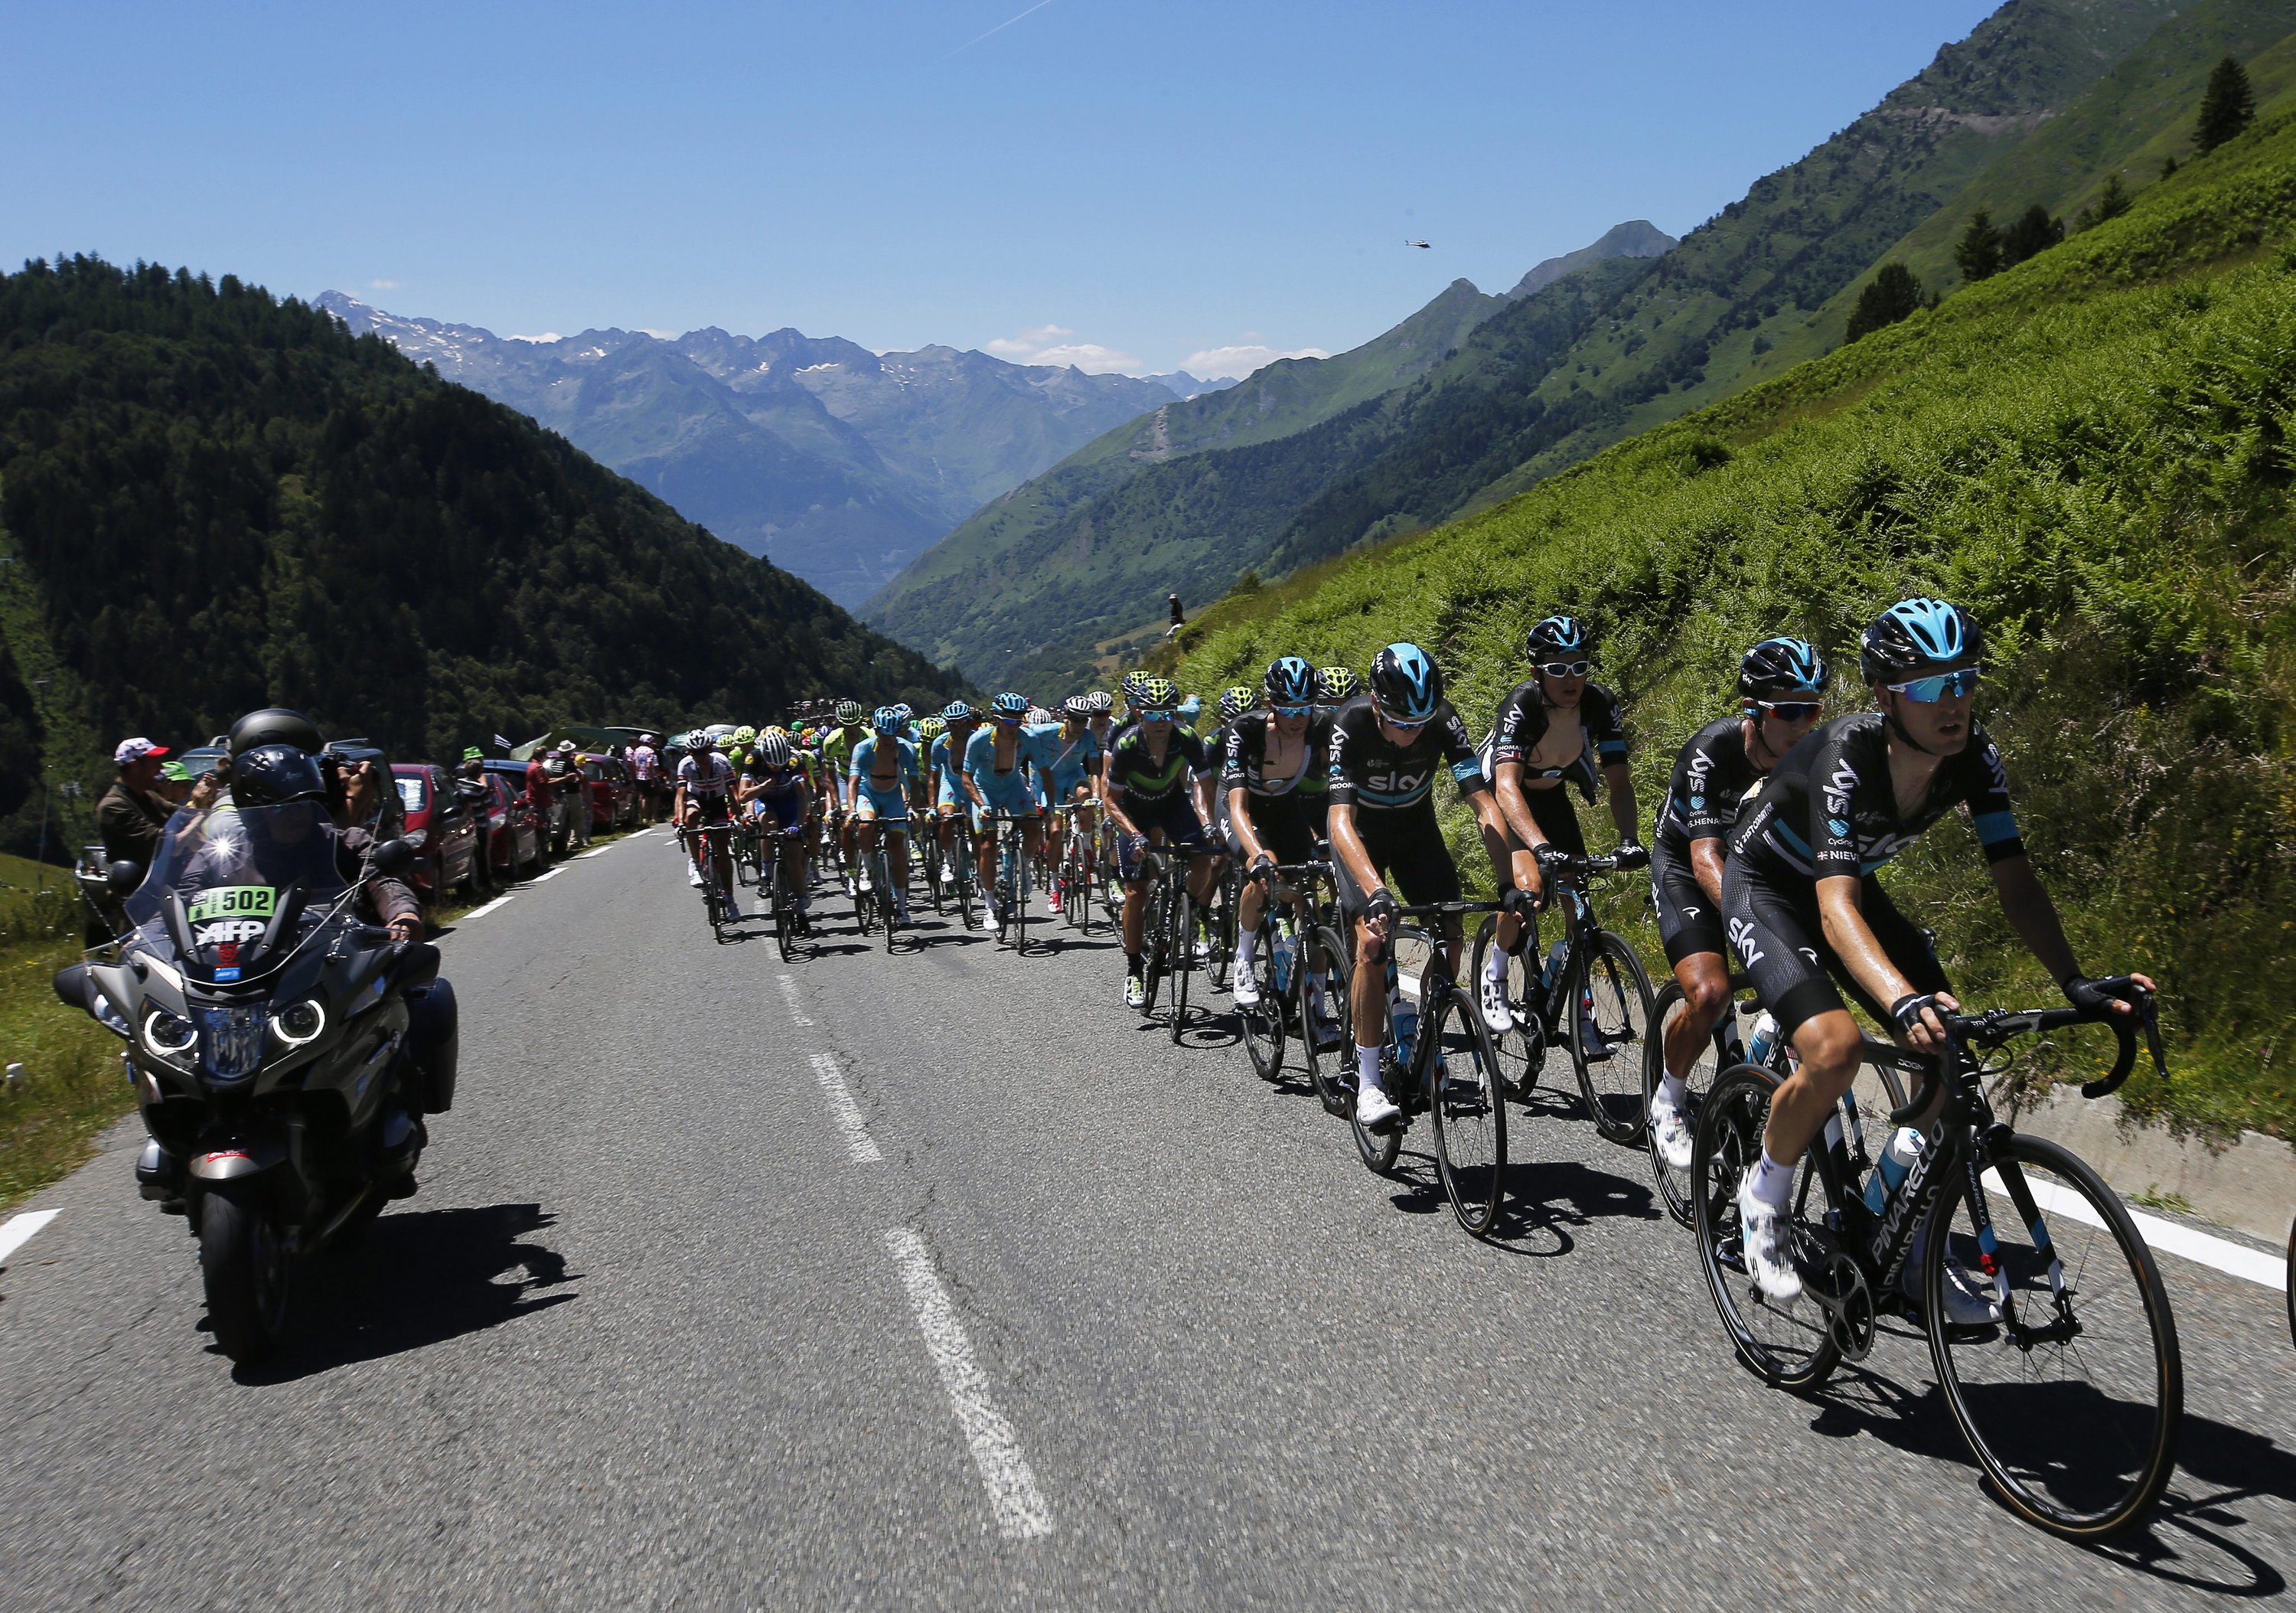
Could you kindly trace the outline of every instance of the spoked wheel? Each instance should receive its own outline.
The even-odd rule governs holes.
[[[1168,899],[1169,925],[1168,955],[1171,1001],[1169,1036],[1175,1045],[1181,1041],[1187,1013],[1190,981],[1200,967],[1194,953],[1195,906],[1186,886],[1187,863],[1177,860],[1167,867],[1175,886]]]
[[[1012,832],[1012,869],[1009,911],[1013,950],[1018,953],[1025,951],[1030,895],[1030,868],[1025,840],[1016,827]]]
[[[2182,1364],[2174,1320],[2151,1254],[2120,1201],[2088,1165],[2053,1141],[2016,1135],[1981,1176],[1987,1191],[1978,1204],[1967,1189],[1939,1197],[1919,1252],[1932,1362],[1953,1417],[1995,1491],[2015,1512],[2048,1531],[2076,1540],[2102,1539],[2141,1519],[2172,1476],[2182,1415]],[[2003,1284],[2008,1297],[1997,1324],[1953,1327],[1944,1308],[1954,1288],[1998,1300]],[[1998,1277],[1988,1275],[1980,1230],[1990,1228]]]
[[[1259,1000],[1255,1006],[1237,1008],[1243,1041],[1256,1073],[1261,1079],[1273,1082],[1282,1070],[1286,1002],[1276,993],[1273,954],[1277,928],[1273,923],[1262,922],[1248,975],[1257,990]]]
[[[1406,1129],[1406,1117],[1399,1115],[1377,1132],[1368,1129],[1360,1122],[1351,1090],[1346,1112],[1358,1152],[1365,1166],[1380,1175],[1390,1175],[1398,1158],[1403,1133]],[[1352,1062],[1352,1043],[1343,1050]],[[1390,1074],[1390,1080],[1404,1080],[1399,1074]]]
[[[1431,1076],[1430,1107],[1434,1116],[1439,1164],[1447,1197],[1462,1226],[1474,1238],[1487,1237],[1496,1221],[1503,1195],[1506,1162],[1506,1118],[1497,1058],[1493,1040],[1475,1002],[1465,989],[1454,985],[1436,1005],[1431,1020],[1423,1016],[1421,1035],[1433,1035],[1437,1060]]]
[[[1300,1032],[1302,1062],[1310,1082],[1326,1112],[1336,1117],[1349,1117],[1353,1112],[1355,1088],[1349,1000],[1352,959],[1334,930],[1323,926],[1302,931],[1292,984],[1296,1026]]]
[[[853,899],[857,923],[862,934],[866,935],[873,932],[876,918],[876,892],[860,892],[857,887]],[[865,861],[859,868],[865,868],[868,865]],[[857,868],[857,879],[859,871]]]
[[[1644,1099],[1645,1112],[1664,1071],[1665,1030],[1688,1010],[1679,982],[1669,979],[1656,995],[1652,1017],[1652,1032],[1644,1046]],[[1689,1228],[1694,1222],[1692,1168],[1674,1170],[1660,1156],[1654,1133],[1646,1127],[1644,1138],[1655,1182],[1668,1212],[1678,1224]],[[1701,1046],[1699,1056],[1684,1079],[1688,1091],[1685,1113],[1694,1135],[1700,1113],[1723,1061],[1719,1029]]]
[[[1169,895],[1165,884],[1166,865],[1160,853],[1151,852],[1143,860],[1140,870],[1141,889],[1149,906],[1142,928],[1143,947],[1144,1017],[1154,1018],[1160,992],[1169,966],[1166,952],[1168,937],[1168,919],[1166,909]]]
[[[1571,1061],[1583,1100],[1599,1133],[1607,1140],[1627,1147],[1637,1142],[1644,1132],[1643,1054],[1653,1016],[1654,1000],[1648,973],[1636,951],[1622,937],[1607,931],[1595,931],[1583,954],[1582,988],[1576,997],[1569,1037]]]
[[[286,1332],[292,1265],[285,1238],[270,1206],[255,1195],[229,1194],[210,1189],[200,1207],[200,1257],[209,1322],[217,1345],[236,1364],[254,1364],[273,1354]]]
[[[1214,893],[1214,904],[1206,913],[1210,951],[1208,983],[1214,990],[1226,990],[1230,987],[1237,918],[1237,877],[1232,867],[1224,875]]]
[[[1546,1041],[1536,1003],[1539,992],[1535,931],[1507,958],[1505,986],[1513,1028],[1493,1037],[1506,1093],[1520,1102],[1528,1102],[1542,1074],[1546,1056]],[[1490,951],[1495,944],[1497,914],[1486,916],[1478,928],[1472,951],[1472,988],[1479,996]]]
[[[890,956],[895,950],[897,904],[896,893],[891,880],[890,855],[882,844],[872,858],[878,915],[886,951]]]
[[[768,885],[776,944],[780,958],[785,962],[791,960],[793,951],[794,915],[791,910],[791,899],[780,860],[777,854],[768,875]]]
[[[1831,1373],[1841,1354],[1824,1313],[1808,1292],[1784,1306],[1766,1297],[1749,1274],[1742,1259],[1737,1192],[1749,1164],[1758,1158],[1775,1077],[1752,1066],[1737,1064],[1719,1075],[1704,1106],[1693,1144],[1692,1175],[1696,1197],[1694,1223],[1702,1269],[1718,1313],[1742,1363],[1772,1385],[1799,1390],[1815,1387]],[[1805,1249],[1809,1242],[1804,1222],[1822,1220],[1827,1209],[1819,1179],[1806,1156],[1796,1182],[1791,1209],[1792,1234]]]

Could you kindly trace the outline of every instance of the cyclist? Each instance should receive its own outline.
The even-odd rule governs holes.
[[[1350,669],[1341,666],[1329,666],[1316,670],[1316,681],[1319,703],[1334,710],[1361,692],[1361,682]]]
[[[1095,840],[1105,760],[1104,746],[1092,730],[1092,704],[1088,696],[1078,695],[1063,701],[1060,721],[1038,748],[1048,804],[1066,812],[1070,835],[1088,849]],[[1063,904],[1065,893],[1054,884],[1047,884],[1056,909]],[[1048,845],[1048,854],[1058,856],[1061,847]]]
[[[672,818],[691,835],[689,884],[698,889],[703,885],[702,850],[709,838],[696,832],[705,825],[730,823],[734,770],[729,761],[711,750],[708,735],[697,728],[685,737],[685,752],[676,767]],[[729,836],[717,836],[714,865],[728,918],[738,918]]]
[[[930,760],[933,745],[946,730],[946,720],[935,713],[916,720],[912,730],[919,761],[918,777],[910,792],[913,814],[930,820],[934,810],[934,780]]]
[[[1761,1000],[1800,1060],[1773,1096],[1760,1155],[1737,1191],[1745,1269],[1767,1296],[1784,1304],[1800,1295],[1801,1282],[1783,1221],[1798,1161],[1849,1085],[1861,1061],[1861,1034],[1836,985],[1917,1051],[1944,1047],[1943,1015],[1959,1009],[1927,934],[1898,911],[1874,874],[1955,806],[1968,811],[2005,918],[2074,1007],[2090,1012],[2132,1010],[2080,972],[2056,912],[2026,857],[1998,748],[1970,713],[1983,650],[1979,623],[1955,605],[1919,597],[1892,605],[1865,630],[1858,670],[1880,709],[1833,719],[1780,760],[1733,830],[1722,885],[1726,927]],[[1949,1266],[1951,1321],[1981,1325],[1996,1313],[1983,1288]]]
[[[1504,823],[1466,728],[1447,700],[1439,667],[1418,645],[1400,641],[1383,647],[1372,664],[1366,692],[1347,702],[1330,719],[1328,827],[1341,908],[1350,925],[1357,963],[1350,995],[1357,1066],[1357,1120],[1365,1126],[1385,1125],[1399,1113],[1382,1090],[1379,1061],[1386,1038],[1388,1004],[1382,954],[1398,905],[1381,876],[1391,872],[1407,903],[1418,905],[1458,900],[1463,887],[1434,814],[1431,783],[1438,768],[1447,768],[1486,837],[1504,834]],[[1462,940],[1456,921],[1446,925],[1450,967],[1456,971]],[[1526,850],[1513,858],[1513,887],[1521,888],[1531,854]]]
[[[1247,711],[1231,721],[1226,732],[1221,806],[1228,848],[1250,876],[1276,863],[1297,864],[1310,860],[1325,829],[1330,783],[1331,715],[1315,704],[1316,685],[1312,668],[1302,657],[1283,656],[1267,665],[1263,679],[1267,712]],[[1251,971],[1267,893],[1260,879],[1247,878],[1239,901],[1237,942],[1233,982],[1233,1000],[1241,1008],[1257,1007],[1259,998]],[[1305,920],[1305,904],[1295,897],[1294,908]]]
[[[855,894],[856,798],[849,778],[852,750],[865,739],[866,730],[862,727],[863,712],[857,701],[840,698],[834,706],[835,725],[822,738],[822,757],[829,777],[840,843],[847,869],[843,885],[848,897]]]
[[[1680,750],[1652,836],[1651,891],[1662,944],[1684,996],[1684,1011],[1669,1022],[1663,1041],[1663,1064],[1648,1115],[1657,1148],[1672,1169],[1689,1168],[1693,1142],[1683,1079],[1731,1002],[1720,905],[1726,840],[1741,807],[1784,754],[1808,734],[1818,717],[1830,669],[1824,657],[1802,639],[1774,636],[1753,646],[1743,656],[1736,683],[1741,711],[1705,725]]]
[[[1524,640],[1533,675],[1500,703],[1484,767],[1493,786],[1505,833],[1487,845],[1503,886],[1511,873],[1535,911],[1545,901],[1537,853],[1546,845],[1582,858],[1587,850],[1576,811],[1562,789],[1567,778],[1592,801],[1598,761],[1620,841],[1620,867],[1640,867],[1648,857],[1636,840],[1637,812],[1619,702],[1610,689],[1588,680],[1593,640],[1583,621],[1570,615],[1550,615],[1535,623]],[[1486,1024],[1496,1033],[1513,1027],[1513,1011],[1506,994],[1507,959],[1520,948],[1529,927],[1517,914],[1500,914],[1478,995]],[[1588,1059],[1606,1059],[1611,1053],[1589,1016],[1582,1018]]]
[[[852,748],[848,783],[857,827],[857,892],[862,898],[873,893],[866,865],[883,826],[899,826],[890,837],[889,861],[896,903],[895,923],[906,926],[911,921],[907,905],[908,824],[907,786],[916,773],[915,746],[901,735],[906,724],[895,706],[883,706],[872,714],[872,734]]]
[[[956,881],[957,828],[960,814],[970,815],[980,803],[964,772],[965,748],[979,723],[970,704],[961,700],[952,701],[940,714],[946,731],[933,742],[928,757],[929,769],[934,779],[938,843],[944,885],[955,886]],[[981,927],[987,921],[980,913],[972,914],[972,927]]]
[[[1095,868],[1114,868],[1117,859],[1113,829],[1103,811],[1106,791],[1107,758],[1113,746],[1117,729],[1111,715],[1115,701],[1107,691],[1095,689],[1085,696],[1090,712],[1086,726],[1102,752],[1097,794],[1098,802],[1094,812],[1098,827],[1095,845]]]
[[[964,747],[964,768],[973,805],[977,867],[980,889],[993,921],[1002,924],[1005,918],[996,881],[994,837],[985,819],[992,812],[1022,818],[1023,855],[1036,860],[1041,852],[1043,807],[1030,777],[1030,766],[1038,764],[1041,739],[1027,730],[1028,701],[1020,694],[1005,691],[990,702],[991,725],[972,732]]]
[[[1146,1004],[1143,951],[1145,905],[1140,863],[1152,840],[1190,854],[1189,891],[1200,904],[1207,898],[1216,876],[1216,860],[1207,847],[1203,801],[1213,763],[1201,739],[1177,724],[1177,693],[1168,679],[1145,674],[1128,690],[1128,700],[1137,720],[1119,733],[1107,761],[1105,809],[1119,836],[1119,874],[1126,890],[1122,926],[1127,967],[1126,1003],[1136,1010]]]
[[[769,728],[758,737],[743,761],[736,788],[736,802],[764,828],[782,835],[776,844],[787,889],[793,893],[793,907],[801,926],[811,907],[803,831],[811,816],[812,793],[803,770],[798,766],[788,736],[780,728]]]

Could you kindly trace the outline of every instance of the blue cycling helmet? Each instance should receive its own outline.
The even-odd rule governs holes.
[[[1311,704],[1316,699],[1317,687],[1316,670],[1304,658],[1287,654],[1269,663],[1263,676],[1263,688],[1270,704]]]
[[[968,722],[974,720],[974,712],[969,703],[958,698],[952,701],[942,710],[940,716],[945,722],[951,724]]]
[[[1526,654],[1533,662],[1552,655],[1587,656],[1592,654],[1593,637],[1582,620],[1567,614],[1556,614],[1543,618],[1528,631],[1525,642]]]
[[[914,720],[915,714],[914,709],[907,702],[896,703],[893,709],[898,712],[904,722]]]
[[[1904,681],[1928,675],[1977,666],[1982,654],[1982,633],[1975,621],[1956,605],[1937,598],[1917,596],[1892,605],[1866,628],[1861,640],[1859,664],[1860,679],[1870,687]]]
[[[992,713],[999,719],[1024,719],[1029,710],[1029,703],[1024,696],[1017,693],[1009,691],[996,695],[989,704]]]
[[[1398,723],[1421,723],[1431,719],[1443,696],[1443,678],[1432,659],[1416,644],[1400,642],[1389,645],[1374,657],[1366,680],[1374,704],[1383,716]]]
[[[872,716],[872,728],[877,735],[884,737],[898,737],[906,724],[898,706],[888,705],[878,708]]]
[[[1831,672],[1825,658],[1805,640],[1783,635],[1763,639],[1747,652],[1742,659],[1736,689],[1742,699],[1756,701],[1815,700],[1822,695]]]

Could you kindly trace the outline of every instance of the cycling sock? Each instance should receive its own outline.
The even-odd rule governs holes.
[[[1235,963],[1238,970],[1249,970],[1256,955],[1257,930],[1250,928],[1239,928],[1235,950]]]
[[[1379,1046],[1366,1047],[1357,1046],[1356,1049],[1358,1066],[1358,1087],[1380,1090],[1380,1059],[1382,1049]]]
[[[1683,1080],[1668,1071],[1662,1074],[1656,1090],[1656,1096],[1678,1112],[1685,1107],[1688,1090]]]
[[[1496,983],[1504,983],[1509,956],[1505,949],[1494,945],[1487,959],[1484,972],[1487,978]]]
[[[1142,954],[1129,951],[1127,955],[1127,966],[1128,975],[1133,978],[1140,978],[1144,973],[1144,962]]]
[[[1752,1173],[1751,1187],[1755,1196],[1776,1209],[1784,1210],[1790,1197],[1794,1173],[1792,1166],[1780,1164],[1772,1159],[1764,1147]]]

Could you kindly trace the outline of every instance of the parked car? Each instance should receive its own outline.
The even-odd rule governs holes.
[[[614,757],[584,755],[579,759],[591,810],[593,832],[610,831],[635,823],[638,814],[638,798],[636,785],[625,762]]]
[[[418,763],[396,763],[390,769],[398,795],[400,815],[399,835],[416,851],[416,860],[407,877],[424,903],[436,906],[447,891],[460,889],[475,901],[492,883],[480,848],[480,827],[475,815],[463,808],[455,797],[452,780],[441,766]]]
[[[511,761],[487,761],[482,766],[496,792],[490,819],[490,866],[498,883],[509,884],[529,871],[538,872],[546,865],[548,850],[544,810],[526,798],[525,763]]]

